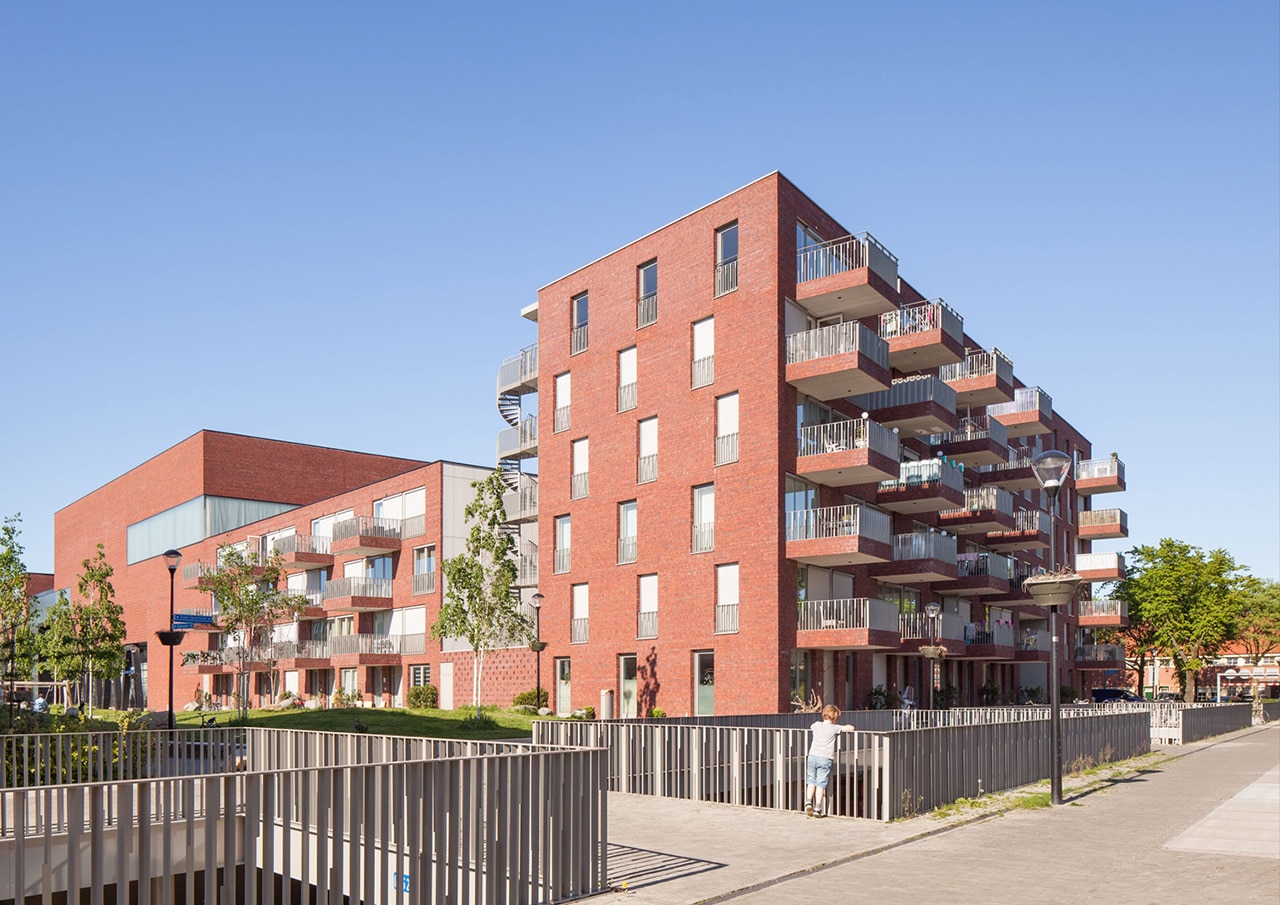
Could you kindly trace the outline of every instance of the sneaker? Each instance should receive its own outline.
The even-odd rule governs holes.
[[[805,812],[808,817],[815,817],[815,812],[811,804],[806,804],[805,808]]]
[[[816,818],[823,818],[826,816],[823,812],[817,811],[813,811],[810,815]]]

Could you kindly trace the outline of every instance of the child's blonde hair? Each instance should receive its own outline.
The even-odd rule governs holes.
[[[832,704],[828,704],[823,708],[822,713],[823,719],[829,722],[834,722],[839,719],[841,712],[839,708]]]

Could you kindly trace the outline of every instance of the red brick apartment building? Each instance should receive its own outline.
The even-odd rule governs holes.
[[[161,554],[174,547],[184,555],[175,590],[175,611],[213,617],[207,631],[189,632],[176,654],[196,654],[175,670],[175,707],[190,702],[198,688],[229,706],[233,688],[235,638],[220,630],[215,603],[195,588],[201,573],[217,564],[219,548],[233,544],[257,553],[281,552],[289,587],[309,601],[299,619],[276,627],[264,657],[276,672],[277,688],[316,700],[342,686],[368,707],[401,704],[410,685],[432,683],[441,687],[443,703],[451,707],[455,660],[458,665],[459,704],[470,703],[470,654],[464,642],[428,638],[442,599],[438,562],[463,550],[466,533],[462,511],[475,494],[469,484],[490,474],[493,469],[441,461],[424,462],[202,430],[55,514],[55,588],[74,587],[81,562],[102,543],[115,570],[114,587],[124,610],[130,659],[126,675],[99,690],[111,703],[166,708],[168,653],[156,640],[156,632],[168,627],[169,575]],[[503,701],[534,684],[534,657],[527,649],[488,660],[486,686]],[[251,682],[252,705],[270,701],[272,684],[265,664]]]
[[[867,233],[852,235],[783,176],[775,172],[543,287],[522,315],[537,324],[537,342],[502,364],[497,405],[510,427],[498,437],[499,457],[513,491],[509,517],[538,531],[522,550],[522,571],[542,594],[540,627],[556,711],[598,704],[602,690],[615,692],[619,715],[778,712],[812,691],[845,708],[864,707],[875,685],[927,700],[928,674],[920,650],[935,631],[941,648],[940,683],[962,705],[1048,685],[1048,615],[1021,590],[1022,579],[1049,565],[1050,530],[1057,533],[1058,561],[1075,566],[1094,586],[1122,576],[1122,555],[1091,550],[1093,541],[1128,536],[1124,511],[1093,508],[1094,495],[1124,489],[1123,464],[1113,455],[1095,459],[1090,442],[1064,418],[1043,389],[1019,379],[1009,358],[969,333],[960,313],[901,278],[897,258]],[[1086,599],[1066,615],[1061,682],[1085,689],[1122,666],[1122,649],[1093,643],[1093,628],[1125,625],[1126,611],[1115,601]],[[1075,472],[1052,515],[1028,465],[1032,456],[1052,447],[1076,458]],[[924,615],[930,601],[942,606],[936,621]]]

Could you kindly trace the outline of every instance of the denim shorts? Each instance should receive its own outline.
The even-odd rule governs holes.
[[[829,775],[833,764],[832,759],[808,755],[806,763],[806,784],[815,786],[823,789],[827,787]]]

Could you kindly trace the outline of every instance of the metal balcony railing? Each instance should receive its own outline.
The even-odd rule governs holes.
[[[714,523],[703,523],[692,525],[692,541],[691,552],[695,554],[709,552],[714,549]]]
[[[963,343],[963,318],[941,299],[936,299],[924,302],[906,305],[899,309],[881,314],[879,334],[884,339],[939,330]]]
[[[1076,571],[1088,571],[1113,570],[1123,574],[1125,569],[1125,563],[1123,555],[1117,552],[1099,552],[1095,553],[1076,553],[1075,565]]]
[[[1075,650],[1075,655],[1074,659],[1078,662],[1123,662],[1125,658],[1124,646],[1112,644],[1092,644],[1090,645],[1076,645]]]
[[[336,542],[354,537],[377,537],[393,539],[400,539],[402,535],[402,520],[367,516],[356,516],[334,523],[332,531],[332,540]]]
[[[1124,463],[1116,457],[1109,457],[1081,461],[1077,464],[1075,474],[1076,480],[1096,479],[1101,478],[1114,477],[1124,481]]]
[[[1013,516],[1013,498],[1010,493],[992,485],[964,488],[965,502],[963,508],[943,510],[938,514],[942,516],[957,516],[967,512],[995,511],[1006,515]]]
[[[946,612],[939,614],[936,620],[932,620],[923,612],[899,614],[899,630],[903,640],[949,640],[960,641],[964,639],[966,622],[957,614]]]
[[[646,483],[656,481],[658,473],[658,458],[656,453],[639,457],[637,463],[637,483]]]
[[[570,643],[578,644],[587,643],[589,639],[588,622],[588,617],[581,617],[571,619],[571,632]]]
[[[501,431],[498,436],[498,459],[507,458],[512,454],[524,451],[532,447],[536,447],[538,440],[537,421],[536,416],[525,416],[517,426],[508,428]]]
[[[790,541],[859,536],[890,545],[892,535],[890,515],[861,504],[847,504],[839,506],[786,512],[786,540]]]
[[[637,303],[637,328],[643,328],[656,322],[658,315],[658,297],[656,291],[640,298]]]
[[[588,342],[589,336],[587,323],[571,329],[570,355],[575,355],[585,351],[588,347]]]
[[[1041,510],[1024,509],[1015,513],[1015,525],[1012,530],[1016,532],[1033,532],[1049,534],[1049,517],[1047,513]]]
[[[330,553],[330,537],[295,534],[274,539],[272,543],[272,551],[283,556],[293,555],[301,553],[309,554],[326,555]]]
[[[984,553],[966,553],[957,555],[957,563],[958,577],[989,577],[1007,581],[1011,580],[1013,571],[1010,559],[1000,554],[992,552]]]
[[[739,632],[739,604],[733,603],[731,604],[717,604],[715,608],[714,621],[714,634],[730,634]]]
[[[425,638],[422,634],[415,635],[367,633],[338,635],[331,636],[328,642],[331,656],[359,654],[412,654],[425,652]]]
[[[637,407],[637,385],[634,381],[630,383],[619,386],[618,391],[618,412],[623,412],[632,410]]]
[[[537,517],[538,511],[538,486],[536,480],[528,475],[521,475],[518,489],[505,493],[503,499],[505,512],[508,519],[524,519]]]
[[[325,600],[349,597],[362,597],[392,599],[392,579],[382,578],[350,577],[342,577],[333,579],[327,582],[323,590]]]
[[[571,408],[568,404],[554,409],[554,415],[553,432],[561,432],[569,429],[570,423]]]
[[[637,559],[637,538],[634,536],[625,536],[618,539],[618,564],[634,563]]]
[[[798,602],[798,631],[847,630],[878,630],[897,633],[900,629],[899,616],[896,606],[887,602],[872,598],[854,598],[846,599],[802,600]]]
[[[1077,613],[1078,617],[1101,617],[1128,618],[1128,605],[1127,601],[1109,598],[1099,599],[1082,600],[1078,602]]]
[[[739,433],[735,433],[717,436],[715,440],[715,465],[722,465],[737,462],[739,457],[738,450]]]
[[[504,360],[501,365],[498,373],[497,388],[499,393],[509,388],[519,386],[538,377],[538,347],[536,343],[522,349],[519,353]]]
[[[1014,647],[1013,626],[1008,623],[997,623],[989,627],[982,623],[970,623],[965,626],[964,639],[966,645],[991,645],[1007,647]]]
[[[1024,630],[1018,640],[1017,649],[1021,651],[1041,651],[1048,652],[1051,648],[1051,635],[1048,631],[1036,630]]]
[[[658,612],[656,611],[642,611],[638,613],[637,622],[637,639],[653,639],[658,637]]]
[[[833,275],[864,267],[868,267],[893,287],[897,288],[898,272],[898,259],[867,232],[827,241],[798,250],[796,281],[800,283]]]
[[[535,546],[534,552],[519,555],[517,562],[517,585],[522,586],[532,586],[538,584],[538,560]]]
[[[589,493],[589,472],[571,474],[571,499],[581,499],[587,497]]]
[[[910,489],[927,486],[938,485],[960,491],[964,490],[963,472],[955,463],[939,458],[900,462],[899,476],[898,480],[888,480],[879,482],[879,490],[890,491]]]
[[[716,297],[738,289],[738,259],[735,258],[721,262],[716,265],[714,280],[714,293]]]
[[[1021,560],[1011,559],[1012,573],[1011,584],[1020,590],[1023,584],[1028,578],[1045,573],[1045,568],[1041,566],[1029,564]]]
[[[888,344],[873,331],[858,321],[850,321],[792,334],[786,337],[787,364],[794,364],[842,354],[861,353],[886,369],[890,366]]]
[[[431,594],[435,592],[436,588],[436,571],[429,571],[412,575],[412,595],[418,595]]]
[[[418,537],[424,534],[426,528],[425,515],[417,515],[408,517],[402,520],[401,529],[401,537],[405,539]]]
[[[218,573],[219,568],[218,563],[196,562],[187,564],[183,566],[183,580],[187,582],[199,581],[204,576]]]
[[[714,380],[714,354],[693,361],[691,368],[691,382],[692,388],[698,388],[712,384]]]
[[[934,532],[896,534],[893,539],[893,561],[904,561],[932,559],[950,563],[956,561],[957,553],[957,540],[955,536]]]
[[[569,572],[571,567],[571,548],[569,547],[555,549],[553,558],[554,560],[553,567],[554,573],[561,574]]]
[[[1011,402],[989,405],[986,410],[988,415],[1005,415],[1038,410],[1042,417],[1049,420],[1052,416],[1052,401],[1049,395],[1038,387],[1024,387],[1015,390],[1015,398]]]
[[[960,419],[956,431],[930,435],[928,442],[934,446],[984,439],[990,439],[1001,446],[1008,446],[1007,428],[999,421],[984,414]]]
[[[799,432],[797,456],[808,456],[868,448],[895,461],[900,460],[900,447],[898,435],[877,422],[866,419],[851,419],[801,427]]]
[[[1079,512],[1079,527],[1094,526],[1108,526],[1118,524],[1123,529],[1127,530],[1127,515],[1124,511],[1117,508],[1111,509],[1089,510]]]
[[[939,368],[939,377],[947,382],[995,375],[998,380],[1011,384],[1013,379],[1013,362],[997,349],[994,348],[990,351],[977,351],[968,353],[964,362],[946,365]]]
[[[917,375],[919,376],[893,379],[890,389],[853,397],[853,402],[860,407],[872,412],[883,409],[934,402],[953,414],[956,410],[956,393],[952,388],[933,375]]]

